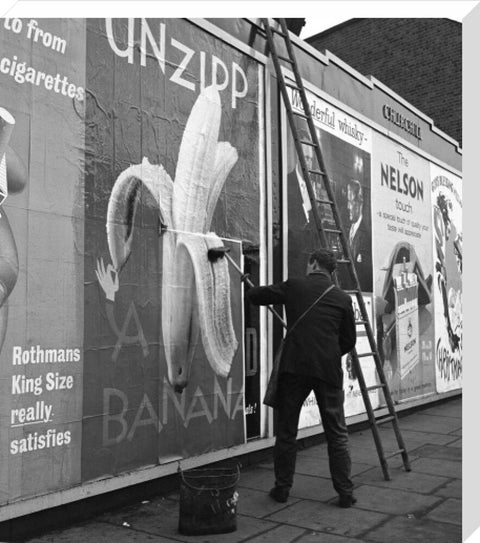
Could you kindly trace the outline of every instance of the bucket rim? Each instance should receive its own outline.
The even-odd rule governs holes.
[[[184,470],[179,466],[180,475],[183,483],[190,488],[196,490],[225,490],[231,488],[237,484],[240,476],[240,468],[238,464],[229,468],[193,468],[188,470]],[[222,473],[226,476],[231,476],[235,478],[229,485],[210,487],[205,485],[196,486],[185,478],[191,475],[195,478],[195,476],[214,479],[222,472],[228,471],[229,469],[230,473]],[[217,474],[205,475],[207,474],[201,472],[218,472]]]

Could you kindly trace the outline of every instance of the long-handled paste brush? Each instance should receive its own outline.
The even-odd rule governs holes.
[[[209,261],[213,263],[217,261],[218,259],[226,257],[227,259],[232,265],[240,274],[241,281],[245,282],[248,286],[253,287],[255,286],[249,278],[248,274],[244,274],[241,269],[228,253],[230,249],[224,246],[219,247],[215,247],[208,250],[207,256]],[[271,311],[284,327],[287,328],[287,324],[277,311],[271,306],[267,306],[267,309]]]

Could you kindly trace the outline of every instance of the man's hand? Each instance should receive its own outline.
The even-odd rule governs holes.
[[[104,291],[107,299],[113,302],[115,301],[115,293],[118,291],[119,287],[118,275],[112,264],[109,264],[106,269],[102,258],[97,261],[97,268],[95,271],[95,273],[100,285]]]

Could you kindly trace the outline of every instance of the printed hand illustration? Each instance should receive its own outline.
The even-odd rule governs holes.
[[[163,253],[161,294],[162,302],[162,331],[169,382],[179,392],[187,385],[189,370],[200,336],[208,362],[216,374],[225,377],[229,374],[234,355],[238,346],[232,321],[228,264],[225,257],[211,263],[207,257],[208,249],[224,245],[216,234],[209,232],[214,211],[227,177],[238,158],[237,151],[227,142],[218,142],[221,119],[221,104],[218,89],[212,86],[203,90],[194,104],[186,124],[179,151],[174,183],[162,165],[151,165],[146,157],[141,164],[131,166],[120,174],[112,189],[107,212],[107,238],[114,269],[119,273],[131,253],[135,213],[141,191],[145,187],[157,206],[163,222],[168,228],[161,236]]]
[[[107,299],[113,302],[115,301],[115,294],[119,288],[118,274],[112,265],[113,264],[108,264],[106,270],[104,264],[102,257],[97,262],[97,268],[95,271],[95,273],[100,285],[104,291]]]

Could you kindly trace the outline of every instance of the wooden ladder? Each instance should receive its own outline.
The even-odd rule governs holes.
[[[399,428],[397,415],[384,372],[383,367],[367,312],[350,248],[335,200],[333,187],[327,172],[323,155],[311,113],[304,86],[298,68],[285,19],[277,19],[280,29],[272,24],[265,17],[262,21],[290,127],[312,207],[312,213],[322,247],[330,247],[328,240],[333,235],[340,243],[342,253],[337,262],[347,267],[354,288],[344,291],[355,296],[360,310],[361,318],[356,321],[356,326],[364,326],[370,347],[369,352],[359,353],[355,349],[350,353],[359,384],[385,480],[390,480],[387,459],[398,455],[402,456],[403,464],[406,471],[411,470],[407,451]],[[389,454],[385,454],[382,444],[378,426],[385,423],[392,423],[399,449]],[[374,358],[379,384],[367,387],[359,358],[371,356]],[[369,392],[378,389],[382,390],[389,415],[376,418],[371,404]],[[298,92],[302,100],[303,113],[293,111],[288,95],[287,86]],[[311,169],[307,164],[302,146],[309,146],[314,150],[320,169]],[[318,176],[322,178],[327,197],[322,199],[316,196],[312,182],[312,176]],[[295,121],[300,117],[307,124],[310,139],[300,139]],[[285,62],[291,69],[294,75],[295,83],[286,82],[280,62]],[[329,216],[333,216],[334,228],[329,225],[325,227],[319,211],[320,207],[327,210]],[[276,53],[275,34],[283,41],[287,55],[283,56]]]

